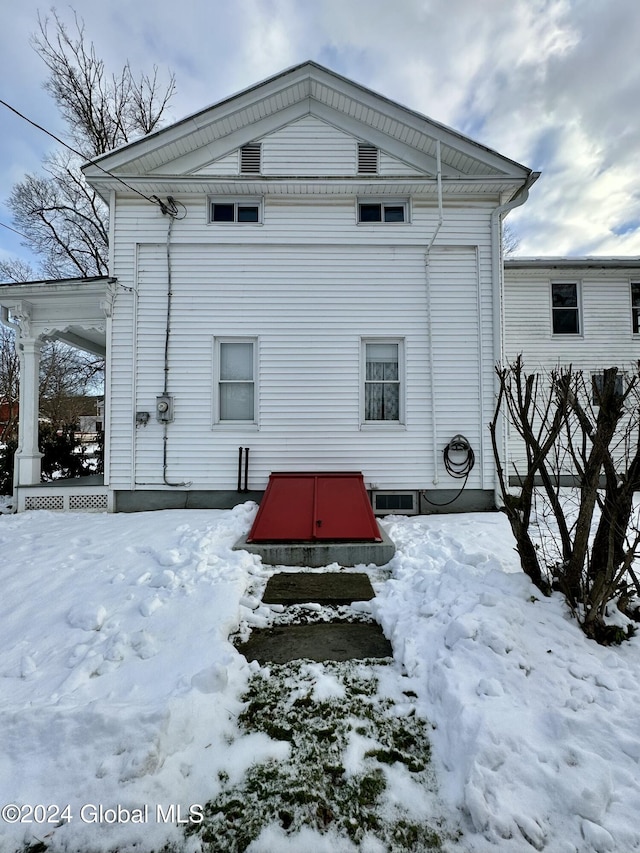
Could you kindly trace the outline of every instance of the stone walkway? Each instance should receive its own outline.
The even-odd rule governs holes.
[[[335,620],[299,625],[291,622],[262,629],[254,629],[248,641],[236,647],[249,660],[257,660],[260,664],[271,663],[281,664],[300,659],[308,659],[319,662],[358,659],[378,659],[392,657],[392,650],[379,625],[374,621]],[[286,607],[311,603],[322,606],[350,605],[355,601],[371,601],[375,594],[367,574],[354,572],[277,572],[269,579],[262,599],[265,604],[280,604]]]

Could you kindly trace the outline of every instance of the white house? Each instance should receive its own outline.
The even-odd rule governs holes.
[[[574,370],[583,372],[585,378],[596,382],[604,369],[615,366],[619,368],[623,383],[625,371],[635,371],[640,357],[640,258],[516,258],[505,261],[505,312],[504,335],[505,361],[510,362],[521,353],[525,369],[529,372],[549,373],[555,368],[571,365]],[[523,470],[524,449],[516,434],[508,437],[510,461]]]
[[[362,472],[376,510],[433,511],[455,498],[449,509],[476,509],[494,506],[494,466],[487,425],[494,407],[494,364],[503,357],[501,222],[506,213],[524,202],[537,173],[435,122],[309,61],[84,166],[85,177],[110,207],[110,278],[0,287],[3,320],[17,327],[22,360],[21,427],[15,479],[19,508],[101,506],[116,510],[193,506],[228,506],[264,491],[271,472]],[[41,485],[37,444],[37,367],[40,342],[50,335],[106,355],[104,484]]]

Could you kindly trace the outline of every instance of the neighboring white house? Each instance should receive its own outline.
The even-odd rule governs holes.
[[[111,509],[229,505],[262,492],[271,472],[361,471],[377,510],[434,511],[462,492],[447,510],[494,507],[494,465],[487,426],[494,410],[494,364],[523,347],[534,360],[573,358],[576,345],[591,353],[591,318],[604,313],[593,305],[605,281],[610,296],[606,311],[626,301],[625,339],[614,358],[626,361],[637,338],[631,303],[634,264],[595,262],[509,262],[505,301],[501,249],[502,217],[525,200],[537,173],[441,125],[309,61],[154,134],[107,154],[84,168],[85,176],[110,206],[110,278],[90,282],[36,283],[0,288],[4,319],[17,327],[24,362],[17,482],[19,507],[47,506],[54,493],[38,485],[36,356],[42,335],[55,335],[80,345],[104,346],[107,363],[105,391],[105,482],[100,496]],[[571,325],[567,295],[575,282],[579,331],[552,334],[553,322]],[[614,357],[604,336],[594,367]],[[82,317],[72,314],[79,293],[92,304]],[[468,478],[451,475],[473,461]]]
[[[625,371],[636,370],[640,354],[640,258],[517,258],[505,260],[505,292],[504,333],[505,361],[510,362],[520,353],[527,372],[547,373],[558,367],[571,365],[574,370],[583,372],[586,378],[599,376],[605,368],[617,366],[623,377]],[[517,464],[523,457],[523,447],[515,435],[509,435],[510,459]]]

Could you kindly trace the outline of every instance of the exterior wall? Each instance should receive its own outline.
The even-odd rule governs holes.
[[[175,198],[185,206],[187,216],[173,223],[171,237],[172,304],[169,355],[169,392],[175,398],[175,420],[167,428],[167,478],[195,490],[229,490],[236,485],[238,446],[251,447],[249,488],[261,490],[273,470],[361,470],[369,488],[459,489],[460,483],[444,471],[441,451],[455,433],[464,433],[473,446],[477,461],[467,489],[493,489],[493,468],[486,426],[493,402],[490,242],[490,215],[495,203],[446,204],[445,219],[431,254],[427,277],[425,251],[438,220],[433,201],[412,200],[411,223],[368,226],[356,225],[356,198],[265,197],[263,225],[208,225],[205,195]],[[165,325],[167,314],[167,218],[145,202],[119,198],[115,214],[114,272],[119,284],[113,311],[110,487],[115,490],[169,488],[163,485],[163,427],[155,420],[155,397],[163,391]],[[229,427],[213,423],[215,336],[250,336],[258,341],[259,423]],[[360,423],[362,337],[402,338],[405,346],[406,419],[403,425]],[[148,425],[135,427],[135,411],[151,413]]]
[[[632,333],[631,282],[640,282],[640,269],[625,268],[623,260],[616,266],[599,269],[588,263],[577,262],[575,267],[543,267],[539,261],[531,261],[529,268],[505,266],[505,355],[508,362],[522,352],[525,369],[529,371],[547,372],[555,368],[568,365],[587,374],[599,373],[605,368],[616,366],[623,371],[633,368],[640,357],[640,335]],[[551,284],[564,283],[577,283],[580,309],[580,334],[554,334],[552,325]],[[509,456],[514,463],[523,458],[523,445],[518,436],[509,433]]]
[[[315,116],[306,116],[262,137],[257,137],[255,141],[262,143],[262,154],[261,173],[266,176],[334,176],[355,175],[357,170],[357,139]],[[237,175],[239,171],[239,152],[235,151],[198,170],[198,175]],[[424,175],[413,167],[384,152],[380,152],[379,172],[381,176]]]
[[[579,370],[598,371],[611,366],[627,368],[640,357],[640,336],[632,332],[631,293],[630,282],[640,280],[640,270],[618,269],[595,270],[591,269],[510,269],[507,263],[505,271],[505,353],[509,360],[522,351],[526,366],[548,370],[559,365],[572,364]],[[581,305],[581,334],[554,335],[552,331],[551,286],[555,282],[578,283],[579,301]]]

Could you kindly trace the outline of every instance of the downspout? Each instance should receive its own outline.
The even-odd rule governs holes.
[[[434,470],[433,484],[437,485],[439,481],[437,460],[438,456],[437,439],[437,418],[434,387],[435,375],[432,318],[431,286],[430,275],[430,252],[443,223],[442,177],[441,162],[441,147],[440,140],[436,140],[436,155],[437,169],[436,174],[438,197],[438,218],[437,223],[426,250],[425,256],[426,300],[428,336],[429,369],[430,375],[432,435],[432,446]]]
[[[495,208],[491,215],[491,255],[493,286],[492,291],[493,313],[493,357],[494,365],[498,365],[503,359],[503,344],[504,310],[503,290],[504,272],[502,252],[502,233],[501,224],[502,218],[512,210],[524,204],[528,198],[530,188],[540,175],[540,172],[530,172],[522,186],[509,201]],[[497,445],[502,457],[502,465],[506,464],[508,451],[506,430],[504,424],[504,416],[497,423],[498,434],[497,439]],[[494,500],[496,508],[500,507],[502,501],[497,477],[494,477]],[[498,377],[494,374],[494,389],[496,400],[499,391]]]

